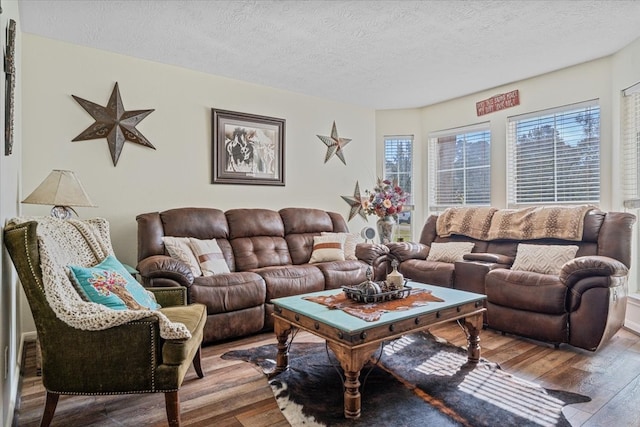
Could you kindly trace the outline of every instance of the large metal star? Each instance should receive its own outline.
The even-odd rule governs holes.
[[[362,199],[361,195],[358,181],[356,184],[353,197],[349,196],[341,196],[342,199],[347,202],[350,206],[350,211],[348,219],[349,221],[359,213],[366,221],[367,217],[363,209]]]
[[[332,128],[331,137],[327,136],[317,135],[327,147],[327,151],[324,162],[326,163],[334,154],[346,165],[343,150],[346,145],[352,140],[345,138],[340,138],[338,135],[336,125],[334,120]]]
[[[73,95],[71,96],[95,119],[95,123],[90,126],[71,141],[79,141],[106,138],[107,140],[114,166],[116,166],[125,141],[129,141],[138,144],[154,149],[156,148],[134,127],[154,110],[154,109],[145,110],[125,111],[122,102],[119,90],[117,81],[106,108]]]

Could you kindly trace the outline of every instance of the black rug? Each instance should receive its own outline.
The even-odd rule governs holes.
[[[431,335],[419,333],[405,336],[385,345],[378,363],[366,365],[361,372],[362,416],[357,420],[344,419],[343,400],[342,371],[332,352],[322,343],[292,343],[289,354],[289,370],[271,377],[270,384],[282,412],[292,426],[438,426],[571,426],[562,413],[564,405],[591,401],[589,397],[569,392],[547,389],[515,377],[501,370],[498,365],[483,359],[476,365],[468,364],[466,350],[441,341]],[[277,350],[274,344],[245,350],[232,351],[224,354],[223,358],[249,361],[261,367],[266,374],[274,369]]]

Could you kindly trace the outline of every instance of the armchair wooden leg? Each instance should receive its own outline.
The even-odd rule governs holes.
[[[199,378],[203,378],[204,374],[202,370],[201,361],[201,347],[199,347],[196,354],[195,355],[193,361],[194,368]]]
[[[46,391],[46,402],[43,414],[40,423],[40,427],[48,427],[50,424],[54,415],[60,394],[53,393]]]
[[[167,419],[169,427],[180,427],[180,404],[179,400],[178,391],[171,392],[165,392],[165,403],[166,407]]]

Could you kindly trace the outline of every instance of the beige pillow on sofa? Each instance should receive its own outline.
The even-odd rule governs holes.
[[[222,251],[217,243],[216,239],[204,240],[193,238],[189,238],[189,243],[192,251],[197,260],[202,271],[203,276],[210,276],[220,274],[229,273],[230,271],[225,259]]]
[[[562,267],[565,263],[574,258],[578,250],[578,246],[572,245],[542,245],[518,244],[516,257],[510,270],[530,271],[545,274],[559,275]]]
[[[314,236],[314,240],[313,251],[310,258],[309,263],[313,263],[335,261],[345,261],[344,244],[346,236],[337,234]]]
[[[435,261],[453,263],[457,261],[462,261],[465,254],[471,253],[475,245],[473,242],[446,242],[442,243],[432,242],[429,251],[427,258],[428,261]]]
[[[189,267],[195,277],[201,276],[202,274],[199,263],[194,254],[189,244],[189,237],[178,237],[164,236],[162,239],[166,249],[170,256],[183,262]]]
[[[362,236],[354,233],[340,232],[335,233],[329,232],[322,232],[321,235],[332,235],[345,236],[344,247],[344,254],[345,260],[357,260],[355,253],[357,244],[363,242]]]

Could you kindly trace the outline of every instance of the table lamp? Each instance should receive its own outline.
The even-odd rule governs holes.
[[[61,219],[68,219],[72,217],[72,212],[77,214],[71,206],[82,207],[96,207],[89,198],[74,172],[66,170],[53,170],[37,188],[27,197],[21,203],[34,204],[54,205],[51,211],[51,216]]]

